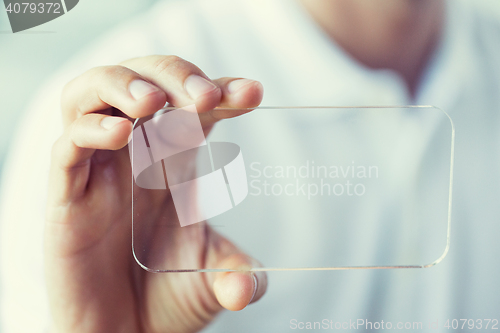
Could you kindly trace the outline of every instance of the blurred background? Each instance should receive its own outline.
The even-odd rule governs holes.
[[[0,127],[0,176],[5,161],[9,145],[16,127],[34,95],[42,84],[62,65],[76,53],[110,28],[137,15],[146,10],[158,0],[139,0],[129,1],[109,0],[105,1],[95,0],[81,0],[75,8],[66,14],[52,21],[25,31],[13,35],[3,3],[0,9]]]
[[[0,117],[0,177],[2,171],[11,138],[22,115],[31,100],[42,84],[62,65],[81,49],[85,47],[101,34],[116,25],[133,17],[146,10],[159,0],[135,0],[129,1],[109,0],[105,1],[93,0],[81,0],[74,9],[57,19],[26,31],[13,34],[4,7],[0,8]],[[500,10],[500,0],[482,0],[483,5],[495,10]]]
[[[13,135],[25,111],[34,96],[43,84],[65,63],[101,35],[113,27],[141,14],[158,1],[186,1],[184,0],[132,0],[128,1],[110,0],[81,0],[73,10],[55,20],[23,32],[13,34],[4,7],[0,4],[0,154],[0,187],[2,183],[2,171]],[[485,0],[480,3],[492,10],[500,11],[500,0]]]
[[[95,0],[81,0],[75,8],[66,14],[52,21],[26,31],[13,34],[8,19],[4,5],[0,3],[0,155],[0,186],[2,186],[4,165],[16,130],[27,108],[40,88],[61,66],[101,35],[113,27],[147,10],[157,0],[137,0],[129,1],[109,0],[105,1]]]
[[[93,0],[81,0],[74,9],[57,19],[26,31],[13,34],[3,4],[0,10],[0,102],[0,178],[11,138],[22,115],[31,100],[42,84],[62,65],[80,50],[84,48],[96,38],[114,26],[141,13],[158,1],[176,1],[174,0],[135,0],[129,1],[109,0],[105,1]],[[482,0],[483,5],[495,10],[500,10],[500,0]]]

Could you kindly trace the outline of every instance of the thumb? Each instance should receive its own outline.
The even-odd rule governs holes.
[[[208,283],[212,286],[214,295],[222,307],[232,311],[238,311],[243,309],[248,305],[259,300],[266,293],[268,282],[266,273],[262,271],[253,272],[252,268],[263,267],[258,261],[245,254],[231,242],[211,229],[213,235],[211,238],[216,244],[212,247],[208,247],[214,250],[211,260],[207,260],[208,268],[229,270],[226,272],[219,272],[208,275]],[[211,266],[210,262],[214,263]]]

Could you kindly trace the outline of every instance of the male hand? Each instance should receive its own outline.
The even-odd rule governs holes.
[[[261,103],[263,88],[259,82],[245,79],[223,78],[211,81],[197,66],[175,56],[150,56],[128,60],[117,66],[93,68],[68,84],[63,91],[62,107],[65,132],[53,147],[45,235],[45,267],[54,331],[63,333],[84,332],[196,332],[208,324],[221,309],[239,310],[261,298],[268,286],[265,273],[251,273],[247,269],[257,266],[257,262],[243,253],[230,241],[217,233],[204,221],[199,228],[193,228],[181,241],[169,242],[167,260],[197,260],[202,269],[230,268],[240,271],[227,273],[149,273],[140,268],[133,258],[131,247],[131,168],[127,145],[132,128],[131,119],[143,117],[153,114],[168,102],[177,108],[195,103],[204,129],[207,133],[218,120],[240,115],[242,111],[214,110],[217,106],[231,108],[253,108]],[[174,212],[172,200],[166,202],[163,209]],[[171,219],[176,220],[176,213],[171,213]]]

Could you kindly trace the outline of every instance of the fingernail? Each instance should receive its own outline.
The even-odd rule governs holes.
[[[133,80],[129,85],[129,91],[135,100],[139,100],[144,97],[150,94],[159,90],[158,88],[153,85],[142,80]]]
[[[252,296],[248,304],[247,305],[247,306],[252,303],[252,302],[255,297],[258,287],[258,281],[255,274],[253,272],[252,275],[254,282],[254,291]]]
[[[254,83],[259,81],[256,81],[248,79],[238,79],[230,82],[227,87],[228,92],[232,94],[233,93],[237,92],[239,90],[243,87],[249,84]]]
[[[100,124],[104,129],[109,130],[119,123],[123,122],[124,121],[128,121],[124,118],[118,117],[111,117],[109,116],[102,119]]]
[[[216,85],[201,77],[193,74],[188,77],[185,81],[184,85],[186,90],[189,95],[193,100],[197,100],[201,96],[218,88]]]

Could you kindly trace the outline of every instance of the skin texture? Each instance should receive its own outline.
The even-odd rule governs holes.
[[[218,106],[234,108],[250,108],[259,105],[263,92],[262,85],[255,81],[240,81],[239,89],[231,89],[231,83],[237,78],[223,78],[212,81],[196,66],[175,56],[151,56],[129,60],[117,66],[94,68],[69,83],[63,91],[62,105],[65,133],[53,146],[45,238],[45,260],[47,286],[55,332],[196,332],[203,328],[223,309],[240,310],[261,298],[268,286],[265,273],[252,274],[247,270],[260,264],[205,224],[181,235],[172,234],[165,260],[191,262],[203,268],[232,267],[239,272],[209,273],[152,274],[141,269],[133,259],[130,243],[131,194],[129,181],[131,174],[127,143],[132,127],[131,120],[153,114],[167,102],[178,107],[195,103],[205,132],[209,132],[215,122],[221,119],[237,116],[242,112],[213,110]],[[356,60],[371,68],[390,68],[401,74],[411,94],[415,94],[420,74],[439,38],[444,6],[441,0],[301,0],[305,8],[331,38]],[[195,97],[186,82],[191,75],[197,75],[214,84]],[[166,195],[154,200],[160,200],[157,211],[144,211],[152,218],[173,212],[173,201]],[[142,97],[130,90],[136,80],[147,82],[153,87],[149,90],[142,84]],[[175,214],[170,214],[171,223],[177,223]]]
[[[144,117],[161,108],[167,101],[176,106],[196,104],[204,130],[208,133],[217,120],[238,115],[242,112],[212,110],[218,106],[237,108],[256,107],[262,99],[263,89],[259,82],[249,80],[240,82],[238,89],[230,89],[233,78],[223,78],[212,81],[196,66],[175,56],[151,56],[127,61],[118,66],[94,68],[71,82],[63,89],[62,104],[65,133],[53,146],[45,238],[45,265],[54,332],[195,332],[204,327],[223,309],[240,310],[263,295],[268,284],[265,273],[250,273],[248,269],[260,265],[205,224],[172,237],[175,241],[167,242],[168,260],[185,262],[194,261],[195,265],[205,268],[229,267],[241,271],[229,273],[196,273],[158,274],[148,273],[138,266],[132,255],[130,243],[131,192],[130,185],[131,172],[127,144],[132,128],[131,118]],[[144,207],[143,212],[153,218],[160,213],[169,215],[172,223],[178,223],[171,198],[167,195],[160,198],[160,210],[151,212],[151,207]],[[189,87],[184,84],[190,75],[197,75],[212,83],[207,85],[205,91],[194,99],[188,93]],[[129,90],[137,80],[148,82],[151,86],[140,84],[142,96],[136,99]]]
[[[333,40],[358,62],[370,68],[377,69],[384,68],[393,70],[400,74],[405,81],[410,93],[414,98],[421,74],[440,37],[444,18],[444,0],[301,0],[302,4],[312,17],[326,33]]]

